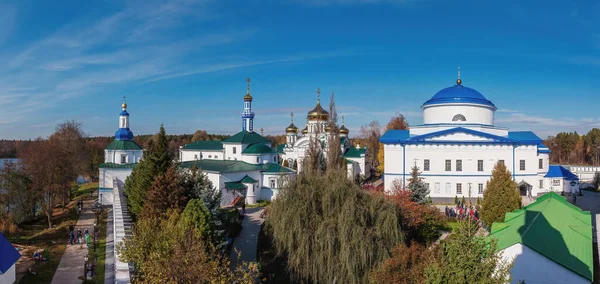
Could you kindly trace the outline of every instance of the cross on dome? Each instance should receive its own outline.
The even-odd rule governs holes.
[[[124,101],[123,99],[122,109],[125,110],[127,108],[126,97],[127,96],[123,96]]]
[[[250,86],[251,80],[249,77],[246,79],[247,85],[247,94],[250,94]]]
[[[320,96],[321,92],[319,87],[317,90],[317,93],[318,103],[320,103]]]
[[[457,85],[461,85],[462,81],[460,77],[460,66],[458,66],[458,75],[457,82],[456,80]]]

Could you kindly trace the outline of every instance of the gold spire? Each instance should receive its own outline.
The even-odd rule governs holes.
[[[127,96],[122,97],[124,98],[122,106],[122,109],[125,110],[127,108],[126,97]]]
[[[349,130],[345,127],[344,122],[344,116],[342,113],[342,124],[339,130],[339,133],[344,135],[348,135],[349,134]]]
[[[460,77],[460,66],[458,66],[458,75],[457,82],[456,80],[457,85],[461,85],[462,81]]]
[[[249,77],[246,79],[247,85],[247,92],[245,96],[244,95],[244,100],[247,101],[252,101],[253,98],[252,97],[250,93],[250,85],[251,81]]]

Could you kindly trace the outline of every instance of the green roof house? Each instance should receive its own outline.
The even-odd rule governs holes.
[[[593,279],[593,261],[592,222],[590,212],[585,212],[571,204],[563,197],[553,192],[538,197],[537,201],[521,209],[506,213],[504,222],[497,222],[492,224],[491,233],[489,237],[497,240],[499,250],[506,259],[514,259],[514,265],[511,271],[511,283],[560,283],[591,283]]]

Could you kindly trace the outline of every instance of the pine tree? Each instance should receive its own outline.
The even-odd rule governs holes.
[[[131,175],[126,179],[125,186],[125,193],[127,197],[129,212],[134,216],[141,213],[146,199],[148,189],[152,184],[156,176],[158,176],[166,172],[172,162],[173,156],[169,151],[169,146],[164,127],[161,123],[160,131],[148,142],[147,150],[144,153],[144,157],[133,170]]]
[[[491,179],[487,183],[486,190],[483,198],[481,214],[481,218],[489,227],[494,222],[499,222],[503,221],[505,214],[521,207],[521,197],[516,183],[512,179],[511,174],[503,163],[497,163],[493,170]]]
[[[420,175],[419,169],[417,166],[413,166],[411,173],[411,177],[407,180],[409,181],[408,187],[411,193],[411,200],[418,203],[423,204],[427,203],[427,197],[430,191],[427,187],[423,181],[423,179]]]
[[[185,194],[185,189],[182,184],[182,181],[178,173],[176,166],[173,165],[167,169],[166,173],[157,176],[148,191],[144,206],[141,215],[144,218],[166,217],[166,213],[168,209],[176,209],[183,210],[187,204],[188,198]]]
[[[204,240],[212,240],[212,225],[213,225],[211,213],[209,211],[202,200],[198,199],[191,199],[187,204],[181,216],[181,222],[186,222],[186,226],[195,228],[197,232],[201,234]]]

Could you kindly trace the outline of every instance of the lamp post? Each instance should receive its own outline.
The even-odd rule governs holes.
[[[88,255],[84,256],[84,281],[87,280],[87,270],[88,256],[86,256]]]

